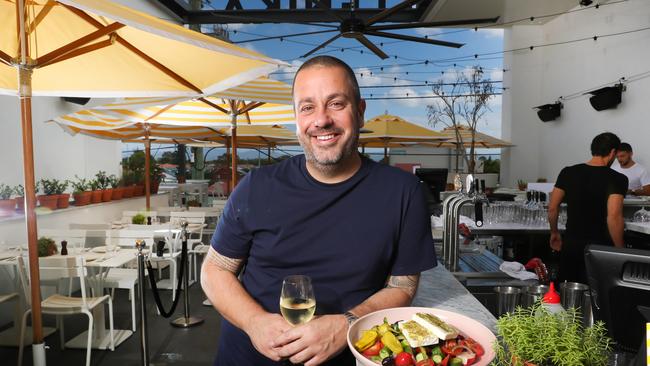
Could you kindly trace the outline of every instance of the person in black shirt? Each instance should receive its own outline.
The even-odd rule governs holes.
[[[591,144],[592,157],[588,162],[563,168],[558,177],[550,200],[548,213],[551,232],[550,243],[552,250],[560,252],[559,281],[565,281],[586,283],[584,252],[585,246],[591,244],[612,245],[623,248],[624,221],[623,216],[623,201],[629,183],[626,176],[609,168],[616,157],[617,150],[621,142],[615,134],[607,132],[595,137]],[[558,215],[562,201],[567,202],[567,222],[564,237],[560,235],[558,228]]]

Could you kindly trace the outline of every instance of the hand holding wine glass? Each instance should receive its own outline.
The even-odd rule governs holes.
[[[304,324],[310,321],[313,317],[316,306],[316,302],[310,276],[301,275],[293,275],[285,277],[283,281],[280,299],[280,311],[285,320],[294,326]]]

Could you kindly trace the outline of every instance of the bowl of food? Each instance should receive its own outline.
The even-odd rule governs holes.
[[[466,316],[453,312],[434,308],[414,307],[401,307],[382,310],[365,315],[352,324],[347,335],[348,345],[357,361],[357,365],[370,366],[380,365],[385,366],[453,366],[472,365],[483,366],[488,365],[495,355],[492,346],[496,339],[494,334],[482,324]]]

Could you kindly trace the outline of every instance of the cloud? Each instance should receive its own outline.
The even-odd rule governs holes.
[[[478,30],[478,33],[482,35],[483,37],[488,38],[494,39],[495,38],[503,38],[503,36],[504,30],[499,28],[482,28]]]
[[[490,71],[489,78],[491,80],[503,80],[503,70],[501,69],[494,69]]]
[[[448,30],[441,28],[416,28],[412,30],[418,35],[421,36],[425,36],[436,37],[441,33],[443,33]]]

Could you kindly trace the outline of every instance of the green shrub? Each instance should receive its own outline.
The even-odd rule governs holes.
[[[8,200],[14,192],[14,188],[11,187],[2,183],[0,183],[0,199],[4,200]]]
[[[53,239],[44,237],[40,237],[42,238],[39,238],[37,243],[38,251],[38,256],[40,257],[44,257],[52,255],[57,253],[58,251],[57,247]]]
[[[144,225],[146,221],[146,217],[142,214],[139,213],[132,217],[132,224],[140,225]]]

